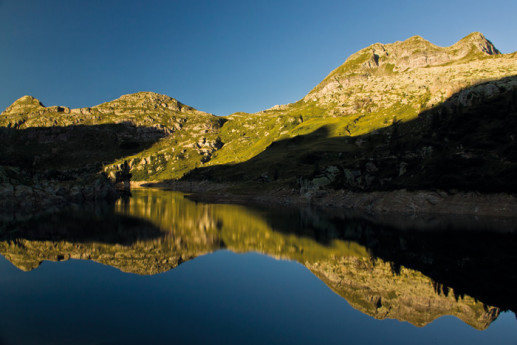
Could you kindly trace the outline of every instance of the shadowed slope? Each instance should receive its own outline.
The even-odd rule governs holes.
[[[113,126],[111,147],[101,147],[109,152],[117,150],[120,145],[127,150],[109,160],[102,157],[98,161],[107,175],[113,175],[127,159],[134,179],[141,180],[153,175],[158,179],[163,178],[177,177],[196,166],[211,159],[211,153],[222,146],[216,132],[225,120],[211,114],[205,113],[183,104],[173,98],[151,92],[140,92],[134,94],[124,95],[117,99],[89,108],[73,109],[63,106],[44,107],[36,98],[25,96],[16,101],[0,115],[0,127],[24,130],[34,128],[70,128],[76,126]],[[101,155],[96,146],[91,143],[95,138],[87,135],[84,139],[85,151],[91,149],[93,155]],[[137,143],[132,138],[136,136],[136,141],[145,141],[145,135],[151,144],[137,147]],[[46,153],[59,161],[64,151]],[[125,129],[131,126],[138,130],[128,133],[116,133]],[[102,136],[101,141],[107,139],[108,130]],[[157,141],[153,132],[162,134]]]
[[[307,95],[298,102],[277,106],[255,114],[237,113],[227,117],[227,121],[220,131],[221,140],[224,144],[221,149],[213,153],[211,161],[204,165],[234,164],[248,160],[265,150],[272,142],[310,133],[323,125],[333,126],[332,135],[341,137],[362,135],[390,126],[393,122],[413,120],[422,112],[445,101],[457,92],[480,83],[517,75],[517,61],[514,54],[498,54],[497,48],[479,33],[473,33],[450,47],[437,47],[417,35],[405,41],[391,44],[375,44],[352,55],[342,65],[332,72]]]
[[[421,113],[417,119],[405,122],[396,122],[392,125],[365,135],[350,137],[336,137],[337,126],[330,124],[321,127],[310,134],[274,142],[263,152],[248,161],[233,165],[201,168],[190,173],[186,178],[195,180],[234,181],[256,186],[261,189],[272,188],[287,184],[294,188],[301,188],[302,184],[362,191],[381,190],[391,190],[403,188],[418,189],[454,189],[485,192],[517,192],[517,163],[515,130],[517,126],[517,77],[509,77],[471,87],[455,94],[442,104]]]
[[[163,131],[153,128],[138,127],[127,123],[119,124],[55,126],[51,127],[33,127],[22,129],[0,127],[0,217],[2,221],[9,222],[34,212],[41,212],[51,207],[62,205],[68,202],[77,202],[116,199],[118,195],[113,185],[102,172],[103,165],[146,149],[165,136]]]
[[[138,127],[130,123],[115,124],[58,126],[46,127],[32,127],[24,129],[19,129],[0,127],[0,142],[1,148],[0,165],[16,167],[35,173],[51,170],[76,169],[88,169],[88,165],[96,165],[98,170],[104,164],[146,149],[167,135],[163,131],[154,128]]]
[[[396,122],[414,120],[420,113],[449,99],[454,93],[481,83],[517,75],[517,65],[514,54],[501,54],[481,33],[473,33],[449,47],[439,47],[418,36],[390,44],[374,44],[352,55],[302,99],[295,103],[276,107],[254,114],[237,113],[223,118],[196,110],[170,97],[150,92],[142,92],[122,96],[118,99],[89,108],[73,109],[61,106],[45,107],[37,100],[29,96],[22,97],[0,115],[0,126],[22,129],[33,127],[64,127],[74,125],[90,125],[130,123],[137,127],[152,127],[165,133],[166,137],[142,151],[130,154],[103,166],[105,173],[112,176],[127,159],[134,181],[155,181],[180,178],[193,169],[244,162],[261,153],[273,142],[311,133],[323,126],[331,127],[331,136],[342,137],[364,135],[389,126]]]

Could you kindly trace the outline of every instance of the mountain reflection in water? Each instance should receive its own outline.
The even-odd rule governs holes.
[[[513,291],[516,280],[517,255],[513,249],[517,243],[515,234],[478,231],[467,232],[449,228],[438,231],[402,231],[368,221],[336,215],[324,215],[311,209],[268,209],[229,205],[195,203],[176,192],[143,189],[134,191],[131,198],[118,201],[114,208],[108,205],[70,210],[11,225],[3,231],[0,243],[0,253],[21,270],[33,270],[44,260],[58,261],[72,258],[92,260],[115,267],[125,272],[150,275],[167,271],[190,259],[222,249],[240,253],[253,251],[281,259],[295,260],[303,265],[355,308],[378,319],[392,318],[423,326],[443,315],[453,315],[476,329],[485,329],[497,318],[501,310],[517,310]]]

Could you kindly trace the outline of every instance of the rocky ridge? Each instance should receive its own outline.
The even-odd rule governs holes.
[[[375,44],[351,56],[299,102],[278,107],[253,115],[239,114],[231,115],[222,130],[240,126],[249,135],[246,141],[238,139],[248,152],[235,150],[234,157],[249,156],[236,165],[207,167],[189,175],[194,180],[207,180],[215,182],[245,181],[249,184],[266,182],[261,188],[287,186],[311,198],[326,189],[350,190],[356,192],[388,191],[401,189],[420,190],[441,190],[453,195],[459,191],[490,193],[517,192],[513,182],[517,165],[513,130],[517,124],[517,66],[514,54],[502,54],[481,34],[473,33],[452,46],[444,48],[435,46],[420,37],[413,37],[405,41],[386,45]],[[224,145],[209,164],[226,164],[222,158],[224,152],[236,147],[222,135]],[[250,133],[246,128],[246,124],[255,128],[267,128],[265,132]]]
[[[514,61],[508,56],[503,55],[480,33],[473,33],[449,47],[438,47],[417,35],[402,42],[387,44],[376,43],[350,56],[343,65],[332,72],[304,98],[305,102],[317,102],[321,105],[330,105],[336,115],[351,115],[359,110],[372,113],[395,106],[398,102],[415,107],[415,111],[438,104],[462,89],[488,79],[498,79],[505,76],[515,74]]]
[[[210,159],[210,155],[220,144],[215,134],[222,121],[213,115],[198,111],[170,97],[150,92],[140,92],[89,108],[73,109],[61,106],[46,107],[38,100],[30,96],[25,96],[16,101],[0,115],[1,142],[2,146],[0,194],[2,198],[2,204],[12,210],[25,210],[70,202],[110,198],[117,194],[107,178],[115,182],[115,174],[126,160],[131,168],[142,161],[148,168],[142,172],[147,175],[151,168],[153,172],[166,168],[161,163],[167,160],[183,160],[187,157],[198,161]],[[144,151],[145,156],[133,160],[130,155]],[[109,165],[118,159],[122,159],[122,163]],[[134,171],[133,176],[138,177],[140,171]],[[99,184],[107,186],[100,189]],[[191,166],[186,163],[186,170]]]
[[[457,189],[454,181],[444,183],[437,181],[437,166],[447,165],[446,161],[458,156],[466,168],[476,161],[481,161],[482,176],[468,179],[462,190],[476,189],[478,178],[497,179],[503,184],[512,175],[517,163],[511,154],[512,140],[511,127],[515,102],[517,67],[515,54],[502,54],[481,33],[473,33],[449,47],[438,47],[418,36],[390,44],[375,44],[352,55],[300,101],[254,114],[238,113],[225,117],[219,117],[198,111],[170,97],[149,92],[140,92],[89,108],[73,109],[61,106],[45,107],[36,99],[25,95],[0,115],[0,126],[25,144],[35,138],[38,143],[48,143],[57,138],[63,142],[70,140],[72,128],[84,127],[95,130],[102,126],[116,125],[123,129],[105,135],[106,148],[111,144],[112,154],[97,160],[93,174],[103,174],[113,181],[123,166],[128,165],[133,181],[159,181],[186,177],[191,180],[231,181],[262,189],[288,188],[310,196],[316,191],[330,187],[358,191],[368,191],[405,188],[433,188]],[[45,161],[44,170],[72,171],[68,166],[58,167],[62,149],[46,146],[47,153],[35,152],[22,164],[13,158],[2,161],[0,165],[29,170]],[[22,138],[34,128],[50,128],[57,133],[31,134],[34,138]],[[457,131],[462,125],[471,132],[466,134],[451,133],[450,127]],[[469,146],[476,137],[484,146]],[[498,111],[497,115],[487,119],[481,115]],[[489,107],[489,103],[501,105],[500,111]],[[463,173],[458,170],[450,173],[457,177]],[[430,166],[416,172],[419,165]],[[495,138],[505,138],[502,144]],[[427,180],[437,185],[428,185]]]

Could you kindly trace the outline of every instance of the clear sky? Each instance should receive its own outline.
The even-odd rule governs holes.
[[[517,50],[517,0],[468,1],[460,0],[393,1],[297,0],[171,0],[167,1],[53,0],[0,0],[0,112],[21,96],[28,94],[37,98],[46,105],[65,105],[73,108],[91,106],[117,98],[121,95],[141,91],[151,91],[166,94],[200,110],[223,116],[238,111],[254,112],[274,106],[299,100],[352,53],[375,42],[388,43],[419,35],[440,46],[449,46],[473,31],[480,31],[505,54]]]

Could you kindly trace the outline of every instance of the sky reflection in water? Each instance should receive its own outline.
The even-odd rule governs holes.
[[[1,253],[17,266],[31,272],[23,272],[4,259],[0,258],[0,344],[60,344],[177,343],[296,344],[333,343],[374,344],[396,343],[400,344],[515,343],[517,339],[515,315],[511,312],[502,313],[483,331],[476,330],[485,324],[474,321],[485,315],[483,304],[467,295],[456,303],[452,295],[446,296],[434,293],[431,278],[403,266],[398,276],[389,270],[390,264],[378,258],[373,265],[364,246],[329,235],[316,239],[309,235],[318,227],[330,228],[326,218],[313,219],[306,214],[286,215],[300,220],[295,222],[267,216],[268,211],[244,208],[240,206],[193,204],[177,193],[153,192],[137,192],[134,199],[116,206],[118,216],[97,210],[98,221],[118,225],[109,236],[88,233],[59,218],[45,219],[55,225],[46,234],[59,232],[58,238],[37,238],[34,224],[0,242]],[[378,317],[402,317],[414,323],[426,322],[426,314],[441,312],[439,307],[420,311],[422,299],[429,304],[442,304],[474,325],[469,325],[453,316],[443,316],[423,327],[391,319],[378,320],[363,313]],[[140,223],[138,229],[147,228],[148,232],[139,232],[132,228],[128,215],[147,220],[152,226]],[[89,258],[115,267],[82,260],[37,263],[44,259]],[[76,235],[66,238],[55,221]],[[398,291],[385,291],[386,285],[403,289]],[[355,294],[351,287],[360,288],[371,287]],[[123,237],[124,231],[129,229],[130,239]],[[290,229],[281,223],[304,229]],[[362,274],[357,267],[363,267],[368,271]],[[118,269],[140,273],[127,274]],[[380,302],[371,296],[381,296]],[[350,297],[349,303],[342,297]]]

